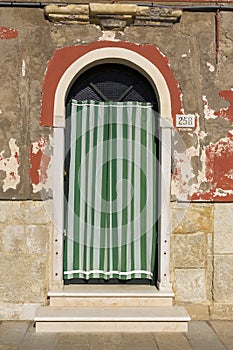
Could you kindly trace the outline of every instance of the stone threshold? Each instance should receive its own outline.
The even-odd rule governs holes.
[[[49,291],[48,294],[49,297],[149,297],[155,297],[160,298],[166,297],[171,298],[175,297],[173,292],[159,291],[155,286],[141,285],[67,285],[69,286],[64,286],[62,291]]]

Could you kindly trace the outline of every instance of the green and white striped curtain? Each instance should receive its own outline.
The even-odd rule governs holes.
[[[152,279],[154,269],[156,234],[156,154],[155,131],[155,115],[151,104],[134,102],[107,102],[85,101],[79,102],[72,99],[70,118],[71,129],[68,148],[70,153],[69,175],[69,188],[66,215],[66,235],[64,257],[64,279],[70,279],[74,278],[89,279],[93,278],[108,279],[120,279],[124,280],[135,278]]]

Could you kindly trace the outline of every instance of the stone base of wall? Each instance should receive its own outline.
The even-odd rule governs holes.
[[[173,231],[171,237],[171,275],[175,297],[176,304],[185,306],[188,312],[193,319],[233,319],[233,227],[232,223],[233,211],[233,203],[172,203],[172,217]]]
[[[190,316],[192,320],[233,320],[233,302],[232,304],[224,303],[213,303],[208,305],[206,304],[184,303],[175,303],[180,306],[184,306],[186,310]]]
[[[30,320],[28,321],[34,320],[35,313],[38,307],[45,304],[30,304],[26,303],[20,304],[0,303],[0,320],[20,320],[18,321]]]
[[[233,319],[233,227],[231,221],[233,214],[233,203],[225,203],[206,204],[201,203],[172,203],[172,211],[173,231],[171,237],[171,280],[175,294],[175,303],[185,306],[192,319]],[[50,201],[0,201],[0,320],[32,320],[36,309],[38,305],[46,305],[48,291],[51,287],[52,247],[53,218],[52,207],[54,202]]]
[[[214,304],[210,306],[210,318],[213,320],[233,320],[233,303],[229,304],[225,303],[214,303]]]
[[[186,307],[185,308],[192,320],[209,320],[210,318],[210,305],[191,303],[177,303],[177,305],[182,306]]]
[[[53,227],[52,223],[53,219],[52,206],[52,200],[46,201],[0,201],[0,319],[7,320],[29,320],[33,319],[35,311],[38,305],[45,305],[47,302],[47,295],[49,287],[51,272],[52,231]]]

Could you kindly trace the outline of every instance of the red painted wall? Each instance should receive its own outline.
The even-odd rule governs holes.
[[[172,72],[168,64],[168,59],[160,53],[160,52],[155,46],[149,45],[138,45],[126,42],[118,42],[102,41],[100,42],[95,42],[88,45],[83,45],[71,47],[66,47],[55,51],[55,52],[52,58],[49,62],[43,84],[41,118],[41,125],[46,126],[53,126],[54,99],[57,86],[62,76],[68,67],[79,58],[89,52],[104,47],[113,47],[124,48],[136,52],[150,61],[160,70],[166,81],[170,91],[172,107],[172,115],[175,121],[175,115],[181,113],[182,106],[180,97],[181,95],[180,90]]]

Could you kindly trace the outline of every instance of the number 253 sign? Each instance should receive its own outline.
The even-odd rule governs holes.
[[[181,128],[195,128],[195,115],[189,114],[187,115],[176,115],[176,127]]]

